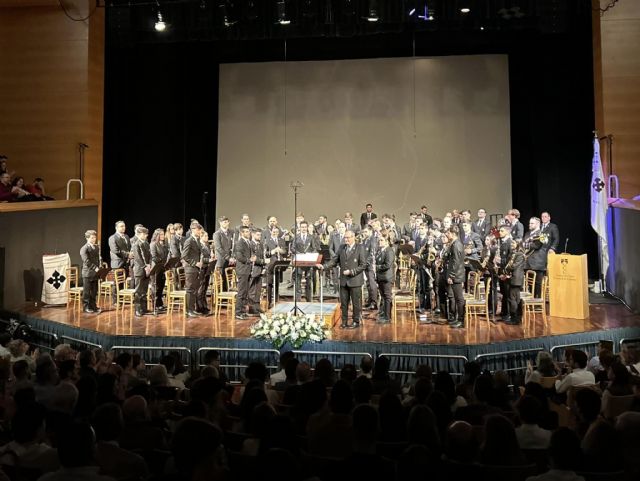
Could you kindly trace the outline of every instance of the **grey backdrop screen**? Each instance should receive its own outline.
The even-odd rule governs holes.
[[[231,64],[220,65],[218,164],[216,214],[229,216],[235,225],[243,212],[249,213],[254,223],[263,227],[268,215],[276,215],[284,226],[292,225],[294,216],[292,180],[304,182],[299,194],[298,207],[310,221],[325,213],[331,221],[350,210],[358,220],[366,202],[372,202],[376,214],[395,213],[399,223],[405,221],[409,212],[427,204],[432,215],[441,216],[448,210],[483,207],[490,213],[500,213],[511,207],[511,174],[508,64],[506,55],[470,56]]]

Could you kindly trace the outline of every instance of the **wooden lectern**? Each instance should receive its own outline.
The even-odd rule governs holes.
[[[548,264],[550,315],[556,317],[561,317],[579,319],[586,319],[589,315],[588,288],[587,255],[554,254],[550,253],[548,257]]]

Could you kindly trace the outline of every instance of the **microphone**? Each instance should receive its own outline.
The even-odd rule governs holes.
[[[567,247],[569,239],[567,236],[565,243],[564,253],[567,253]]]
[[[79,147],[84,148],[88,148],[89,146],[87,144],[83,143],[79,143]]]

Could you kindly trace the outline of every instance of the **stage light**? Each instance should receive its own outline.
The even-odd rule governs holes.
[[[227,1],[221,1],[218,5],[218,11],[224,27],[229,27],[237,23],[237,20],[231,18],[228,11]]]
[[[409,17],[414,17],[418,20],[428,21],[429,20],[433,20],[433,16],[426,1],[421,2],[415,2],[419,4],[410,10],[408,14]]]
[[[465,14],[470,12],[471,11],[470,8],[466,7],[464,7],[460,9],[460,12]]]
[[[157,20],[155,23],[154,27],[156,31],[161,32],[165,31],[166,29],[166,24],[163,19],[162,15],[160,11],[158,11],[157,16]]]
[[[281,25],[289,25],[291,22],[286,13],[286,2],[283,0],[281,0],[277,2],[277,23]]]
[[[365,17],[368,22],[377,22],[379,21],[379,17],[377,11],[377,4],[376,0],[370,0],[369,3],[368,13],[367,17]]]

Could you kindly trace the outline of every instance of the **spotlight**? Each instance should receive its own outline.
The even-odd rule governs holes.
[[[470,12],[470,8],[464,7],[460,9],[461,14],[462,13],[466,13],[465,14]]]
[[[286,13],[286,2],[283,0],[281,0],[277,2],[277,23],[281,25],[289,25],[291,22]]]
[[[230,17],[227,4],[227,1],[221,1],[218,6],[218,11],[224,27],[229,27],[237,23],[237,20]]]
[[[368,22],[377,22],[379,21],[379,17],[377,11],[377,4],[376,0],[370,0],[369,2],[368,15],[365,17]]]
[[[157,16],[157,20],[155,23],[154,27],[156,31],[161,32],[165,31],[166,27],[166,24],[163,19],[162,15],[160,11],[158,11]]]
[[[418,20],[428,21],[429,20],[433,20],[433,16],[428,6],[427,2],[416,2],[420,4],[416,7],[412,7],[408,14],[409,17],[414,17]]]

